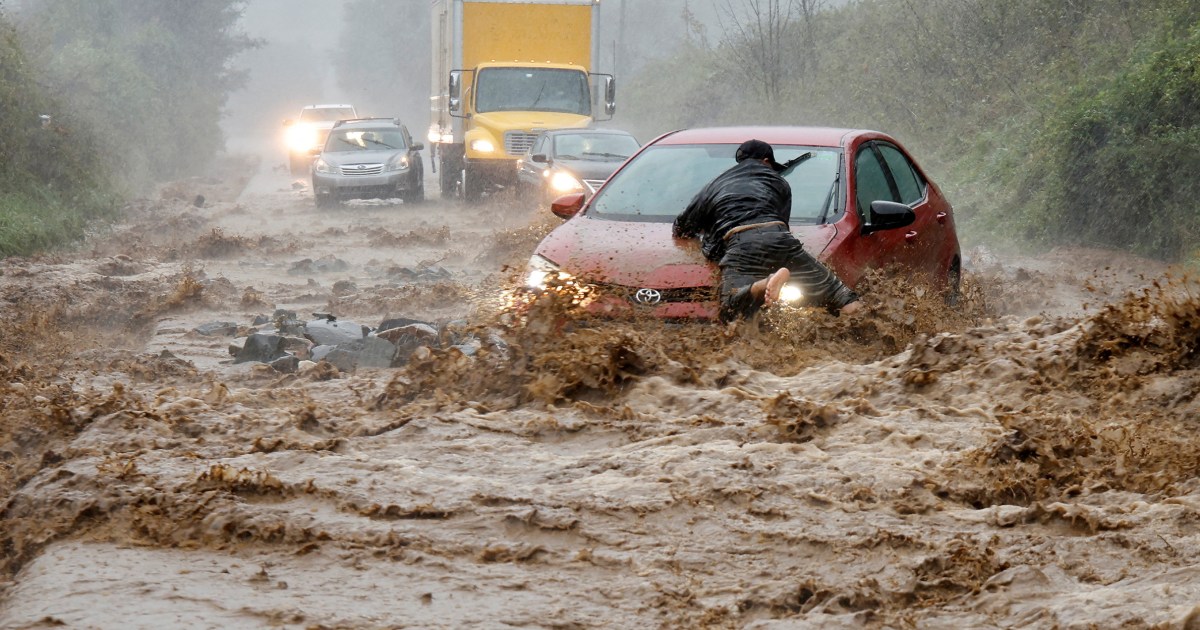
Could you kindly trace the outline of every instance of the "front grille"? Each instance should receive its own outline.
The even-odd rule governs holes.
[[[357,176],[378,175],[383,172],[384,164],[350,164],[341,166],[341,173],[346,176]]]
[[[511,156],[519,156],[524,154],[532,147],[538,134],[520,131],[510,131],[505,133],[504,139],[505,149],[506,153]]]
[[[657,289],[661,297],[656,304],[679,303],[694,303],[713,302],[717,300],[717,292],[715,287],[711,286],[693,287],[667,289]],[[602,294],[615,296],[626,300],[635,305],[640,306],[644,305],[635,299],[639,288],[616,285],[601,284],[595,285]]]
[[[607,180],[601,179],[583,179],[583,184],[587,186],[590,192],[596,192],[600,187]]]

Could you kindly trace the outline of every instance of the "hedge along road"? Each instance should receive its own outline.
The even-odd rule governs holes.
[[[1198,594],[1196,457],[1196,298],[1162,269],[1104,252],[1059,249],[1037,258],[1005,258],[980,247],[968,252],[968,300],[954,311],[902,284],[882,281],[867,293],[868,315],[836,321],[819,314],[778,320],[775,332],[728,334],[715,326],[620,321],[574,325],[505,316],[506,292],[537,240],[557,221],[503,196],[473,208],[435,199],[414,207],[376,202],[317,212],[307,188],[275,170],[237,161],[224,176],[175,184],[130,208],[127,221],[75,253],[0,263],[0,366],[3,587],[0,626],[206,627],[741,627],[787,619],[799,626],[1155,625],[1191,620]],[[389,317],[456,325],[479,343],[469,353],[432,340],[401,367],[340,370],[321,362],[282,372],[259,362],[230,362],[258,317],[275,324],[279,308],[306,322],[323,313],[373,328]]]

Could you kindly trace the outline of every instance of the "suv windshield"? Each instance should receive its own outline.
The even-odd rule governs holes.
[[[601,161],[624,160],[637,151],[640,146],[636,140],[631,136],[617,134],[558,134],[554,136],[554,154],[557,159],[576,159]]]
[[[324,149],[327,152],[376,151],[404,149],[405,145],[404,134],[398,129],[336,129],[330,133]]]
[[[707,145],[660,145],[646,149],[614,176],[598,194],[588,214],[626,218],[639,217],[652,221],[670,221],[684,210],[699,190],[718,175],[733,166],[737,145],[729,144]],[[828,222],[836,218],[838,164],[841,153],[838,149],[781,145],[773,146],[777,161],[783,163],[811,151],[813,156],[792,168],[785,176],[792,190],[791,224],[817,224],[823,214]]]
[[[356,118],[353,108],[306,108],[301,111],[300,120],[304,122],[325,122]]]
[[[499,111],[543,111],[591,115],[587,75],[577,70],[527,68],[484,68],[478,72],[474,86],[476,111],[480,113]]]

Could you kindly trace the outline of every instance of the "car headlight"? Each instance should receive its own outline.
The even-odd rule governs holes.
[[[526,287],[530,289],[539,290],[544,290],[547,285],[547,279],[554,275],[561,279],[569,277],[569,275],[561,272],[559,266],[543,256],[534,254],[531,258],[528,265],[528,272],[526,278]]]
[[[780,301],[787,304],[794,304],[803,299],[803,292],[799,285],[792,283],[788,283],[780,288],[779,297]]]
[[[477,152],[484,153],[490,153],[495,151],[495,146],[490,140],[484,139],[478,139],[471,142],[471,149]]]
[[[335,175],[338,174],[338,166],[329,163],[322,158],[318,158],[314,164],[314,169],[317,173],[326,174],[331,174]]]
[[[553,175],[550,181],[551,188],[557,192],[564,193],[580,190],[582,190],[582,183],[575,177],[568,172],[559,171]]]
[[[316,129],[308,125],[302,124],[298,124],[289,128],[286,134],[286,143],[289,150],[296,153],[303,153],[308,151],[317,145],[318,139],[318,135]]]
[[[407,154],[400,154],[390,159],[385,170],[392,171],[399,171],[409,169],[410,163]]]

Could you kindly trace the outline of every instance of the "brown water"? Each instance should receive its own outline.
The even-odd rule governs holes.
[[[877,277],[867,291],[868,314],[837,320],[820,313],[776,313],[767,329],[579,320],[543,304],[528,321],[501,312],[511,281],[537,241],[556,222],[503,198],[472,208],[436,201],[416,207],[367,203],[321,213],[283,174],[267,171],[248,184],[231,177],[180,183],[130,209],[129,222],[74,253],[0,262],[0,586],[0,627],[437,628],[1200,627],[1199,438],[1200,291],[1162,266],[1107,252],[1059,249],[1031,259],[968,251],[967,300],[954,310],[916,287]],[[336,314],[374,327],[386,316],[469,321],[486,339],[474,359],[451,349],[417,353],[408,369],[341,373],[324,365],[286,376],[259,364],[229,364],[228,339],[193,333],[195,325],[223,319],[245,324],[277,307]],[[407,282],[402,271],[438,265],[452,274],[439,282]],[[305,261],[343,261],[342,271],[314,271]]]

